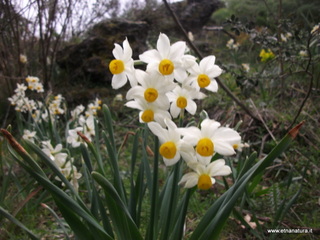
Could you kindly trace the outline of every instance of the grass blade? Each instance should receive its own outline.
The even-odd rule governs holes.
[[[142,239],[142,237],[138,229],[130,215],[127,206],[123,202],[116,190],[110,182],[98,172],[93,172],[92,175],[95,181],[103,188],[106,193],[106,198],[110,213],[113,211],[117,211],[117,214],[113,214],[113,219],[112,217],[113,224],[115,228],[119,228],[119,226],[122,226],[118,232],[121,236],[126,237],[122,239],[133,239],[137,240]]]
[[[24,225],[18,220],[14,217],[8,212],[0,206],[0,214],[5,217],[12,222],[18,226],[25,231],[26,231],[29,236],[32,240],[37,240],[41,239],[34,234]]]

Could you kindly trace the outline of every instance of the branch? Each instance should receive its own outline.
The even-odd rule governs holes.
[[[306,102],[311,94],[312,89],[313,85],[313,74],[309,72],[309,70],[312,60],[312,54],[310,48],[310,43],[312,38],[312,34],[311,34],[308,40],[307,45],[307,49],[309,57],[308,63],[304,72],[311,77],[310,78],[310,79],[308,91],[299,108],[294,118],[294,119],[291,124],[288,128],[289,129],[291,129],[297,120],[297,119],[302,111],[303,108]]]
[[[189,39],[188,34],[184,28],[181,24],[176,15],[171,8],[168,3],[167,0],[163,0],[163,1],[165,5],[172,17],[174,21],[179,28],[183,34],[187,43],[192,50],[193,50],[200,60],[203,59],[203,56],[197,47],[193,44],[191,40]],[[215,78],[220,87],[226,92],[228,96],[232,98],[243,110],[255,120],[258,122],[261,122],[261,120],[257,117],[240,101],[230,90],[218,77],[216,78]]]

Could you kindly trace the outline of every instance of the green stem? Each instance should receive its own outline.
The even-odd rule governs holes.
[[[159,210],[158,207],[159,198],[158,187],[158,178],[159,158],[159,141],[157,136],[155,136],[154,156],[153,177],[153,183],[151,197],[150,221],[150,223],[149,230],[147,234],[147,239],[156,239],[156,236],[155,236],[157,224],[156,223],[158,219]]]

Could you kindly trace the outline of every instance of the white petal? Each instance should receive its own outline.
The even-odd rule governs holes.
[[[160,61],[161,59],[161,58],[157,50],[153,49],[151,50],[149,50],[145,52],[140,55],[139,54],[139,59],[144,62],[147,63],[155,62],[156,61]]]
[[[188,99],[187,102],[186,110],[192,115],[194,115],[196,112],[197,108],[197,104],[192,100]]]
[[[200,68],[203,72],[203,73],[207,73],[209,69],[210,70],[214,65],[215,61],[215,56],[211,55],[212,56],[208,56],[202,59],[199,64]]]
[[[169,130],[176,130],[177,128],[176,124],[170,119],[164,119],[164,121]]]
[[[123,43],[123,51],[124,55],[123,56],[123,60],[126,61],[130,60],[132,57],[132,50],[127,39],[125,39]]]
[[[220,123],[214,120],[210,119],[206,119],[201,122],[201,131],[202,135],[207,137],[212,138],[220,125]]]
[[[140,86],[136,86],[131,88],[130,88],[127,93],[126,95],[126,99],[129,100],[130,100],[137,97],[142,97],[143,99],[144,93],[145,90]]]
[[[168,97],[165,95],[161,95],[156,99],[156,103],[164,109],[168,109],[168,107],[170,104]]]
[[[114,43],[115,47],[112,52],[115,58],[118,59],[122,59],[123,55],[123,50],[121,46],[119,44],[115,43],[115,45]]]
[[[126,84],[127,80],[127,78],[125,74],[123,73],[119,74],[117,74],[113,75],[112,80],[112,85],[113,89],[118,89],[122,87]]]
[[[198,176],[195,172],[191,172],[189,173],[185,173],[187,174],[183,175],[179,183],[177,184],[184,186],[186,188],[191,188],[197,185],[198,181]]]
[[[210,84],[206,87],[206,89],[212,92],[217,92],[218,90],[218,85],[216,81],[217,80],[212,79],[214,80],[211,80]]]
[[[215,65],[208,71],[207,75],[208,73],[209,78],[215,78],[221,75],[222,71],[222,70],[219,66]]]
[[[174,76],[174,77],[178,82],[182,83],[186,82],[188,76],[186,71],[184,69],[180,68],[175,68],[174,73],[173,72]]]
[[[204,157],[206,156],[201,156],[200,154],[196,153],[196,156],[199,162],[204,165],[208,165],[210,162],[212,158],[212,156]]]
[[[171,119],[171,116],[169,112],[167,111],[159,110],[155,113],[154,117],[155,121],[159,123],[161,126],[165,127],[165,124],[164,119],[168,118]]]
[[[230,174],[231,172],[231,168],[229,166],[225,165],[225,161],[222,159],[218,159],[209,164],[208,167],[210,175],[210,176],[214,177],[215,176],[225,176]]]
[[[166,34],[160,33],[157,43],[157,48],[161,57],[161,59],[167,59],[169,58],[170,50],[170,41]]]
[[[159,123],[155,122],[152,122],[148,123],[148,126],[151,131],[154,135],[158,136],[158,137],[160,141],[160,143],[163,143],[169,140],[168,137],[168,131],[162,127]]]
[[[194,148],[189,144],[183,142],[180,147],[180,153],[183,159],[186,163],[190,163],[191,162],[196,161],[196,157],[195,155]]]
[[[229,143],[242,140],[238,132],[230,128],[225,127],[221,127],[215,131],[213,136],[213,140],[216,141],[224,141]]]
[[[138,103],[140,102],[134,101],[130,101],[126,103],[125,102],[125,106],[130,108],[137,109],[142,111],[143,109],[143,107]]]
[[[224,156],[230,156],[234,154],[235,154],[235,152],[232,146],[228,143],[220,141],[215,141],[214,144],[214,151]]]
[[[182,110],[178,107],[177,107],[175,102],[173,102],[170,107],[170,112],[172,116],[174,119],[178,117],[181,111]]]
[[[179,41],[177,42],[173,44],[172,44],[170,52],[170,58],[174,61],[179,60],[177,61],[181,61],[181,59],[184,54],[186,46],[186,43],[182,41]]]
[[[180,159],[180,157],[181,157],[179,152],[177,152],[173,159],[168,159],[164,157],[163,156],[163,160],[166,166],[171,166],[177,163]]]

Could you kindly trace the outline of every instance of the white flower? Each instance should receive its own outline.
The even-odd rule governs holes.
[[[218,88],[218,84],[214,78],[218,77],[222,72],[222,70],[219,66],[215,65],[215,56],[211,55],[206,57],[201,60],[199,64],[196,64],[191,68],[187,70],[190,72],[190,76],[188,82],[190,82],[191,86],[195,87],[197,89],[204,88],[208,90],[213,92],[217,92]]]
[[[204,119],[201,124],[201,129],[194,127],[183,128],[179,129],[179,130],[184,137],[183,139],[187,142],[196,147],[196,154],[199,161],[205,165],[209,163],[211,159],[215,152],[216,152],[224,156],[230,156],[236,153],[234,152],[233,144],[241,142],[241,136],[234,130],[230,128],[224,127],[220,127],[220,123],[214,120],[208,119]]]
[[[25,128],[22,138],[30,141],[34,143],[34,140],[36,133],[37,132],[33,131],[32,132],[26,129]]]
[[[19,59],[22,64],[23,64],[27,63],[27,59],[26,55],[20,54]]]
[[[143,123],[147,123],[153,121],[159,122],[161,126],[165,126],[164,119],[167,118],[171,119],[171,116],[167,110],[169,107],[169,101],[167,106],[160,105],[156,103],[150,103],[146,101],[143,99],[137,98],[136,100],[130,101],[125,104],[125,106],[136,109],[140,110],[139,115],[139,121]]]
[[[169,105],[169,100],[165,94],[177,85],[171,81],[169,81],[162,75],[155,71],[151,72],[145,72],[141,70],[136,70],[136,77],[140,85],[135,86],[130,89],[127,93],[126,98],[130,100],[137,98],[141,98],[150,103],[155,102],[161,106],[165,106]]]
[[[316,24],[318,25],[315,25],[311,31],[311,34],[319,34],[320,24]]]
[[[304,57],[308,57],[308,52],[306,50],[302,50],[299,52],[299,56]]]
[[[242,63],[241,65],[243,69],[245,72],[249,72],[250,70],[250,65],[247,63]]]
[[[81,179],[82,174],[78,172],[76,167],[74,165],[73,166],[69,160],[65,165],[60,167],[60,170],[63,175],[69,180],[71,184],[75,189],[77,192],[79,187],[78,180],[80,177]]]
[[[80,146],[81,142],[81,137],[79,137],[77,133],[78,131],[82,132],[83,130],[83,128],[81,127],[77,127],[77,128],[69,130],[68,129],[68,133],[67,142],[73,146],[71,147],[74,147],[75,148]]]
[[[83,127],[84,135],[90,139],[92,138],[90,137],[95,135],[94,115],[93,117],[93,115],[89,115],[89,116],[85,118],[84,116],[80,116],[79,121],[80,126]]]
[[[170,108],[170,112],[173,118],[177,118],[181,112],[185,110],[191,114],[191,116],[195,114],[197,109],[197,105],[193,99],[202,99],[207,96],[196,89],[189,86],[185,86],[181,87],[177,85],[175,89],[172,91],[167,93],[168,98],[171,103]]]
[[[62,144],[57,144],[56,147],[53,147],[50,141],[50,140],[48,141],[42,141],[42,146],[43,144],[42,150],[51,160],[55,162],[55,163],[59,168],[64,165],[65,165],[67,158],[67,153],[65,153],[61,152],[62,148]]]
[[[235,50],[239,50],[238,49],[240,45],[239,43],[235,43],[234,39],[230,39],[227,43],[227,45],[226,43],[227,48]]]
[[[127,39],[125,39],[123,43],[123,49],[119,44],[115,44],[115,48],[113,50],[113,56],[116,58],[110,62],[109,67],[110,72],[113,74],[112,81],[112,86],[115,90],[125,85],[128,79],[129,79],[131,86],[135,86],[136,85],[136,81],[134,77],[133,76],[133,67],[132,50]]]
[[[21,84],[17,83],[17,87],[14,91],[17,95],[21,96],[25,96],[25,92],[27,89],[27,88],[23,83]]]
[[[26,79],[26,80],[28,83],[28,88],[33,91],[37,91],[38,93],[40,92],[44,92],[43,86],[38,77],[28,76]]]
[[[85,113],[85,114],[88,118],[90,115],[97,115],[97,111],[100,110],[101,110],[101,106],[102,102],[100,99],[96,98],[94,102],[89,104],[88,103],[87,110]]]
[[[170,166],[176,164],[180,159],[182,155],[185,161],[192,161],[194,153],[193,147],[185,142],[181,138],[181,134],[176,130],[178,129],[174,122],[169,119],[165,119],[164,121],[168,129],[163,128],[159,123],[153,122],[148,123],[149,129],[158,137],[161,144],[159,151],[160,154],[163,158],[164,162],[166,166]]]
[[[78,118],[80,114],[84,111],[85,107],[81,104],[82,105],[79,105],[73,110],[71,112],[72,119],[74,119]]]
[[[185,51],[186,47],[186,43],[182,41],[179,41],[171,45],[170,46],[170,41],[166,34],[160,33],[157,43],[157,49],[148,50],[139,56],[140,60],[148,64],[147,69],[149,71],[155,70],[172,80],[174,79],[186,79],[187,75],[186,71],[182,67],[181,59],[183,58]]]
[[[120,94],[118,94],[114,97],[114,101],[117,102],[122,102],[123,100],[123,96],[120,92]]]
[[[229,166],[225,165],[225,160],[221,159],[219,159],[214,161],[207,165],[204,165],[199,162],[192,162],[188,163],[188,166],[194,171],[184,174],[186,175],[183,175],[179,183],[179,185],[181,185],[186,188],[191,188],[197,185],[198,188],[202,190],[208,190],[215,182],[215,176],[225,176],[230,174],[231,173],[231,169]]]
[[[55,115],[59,115],[64,113],[65,111],[61,106],[63,102],[64,99],[61,94],[59,94],[53,97],[55,98],[50,102],[49,107],[48,106],[51,116]]]

